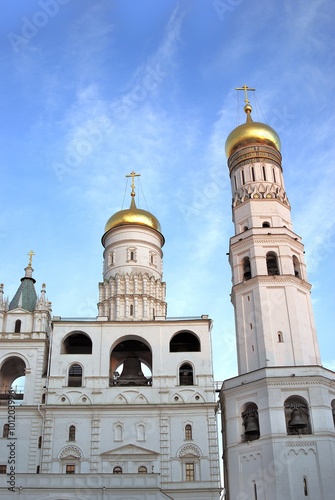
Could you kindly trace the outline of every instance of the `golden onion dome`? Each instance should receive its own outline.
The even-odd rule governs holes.
[[[280,152],[281,146],[280,139],[277,133],[269,126],[260,122],[253,122],[251,115],[252,107],[248,102],[243,109],[247,113],[246,123],[243,124],[235,128],[229,135],[226,141],[225,149],[226,155],[228,158],[240,147],[242,147],[257,143],[273,146]]]
[[[112,229],[116,227],[127,225],[136,225],[145,226],[156,230],[161,233],[161,227],[159,222],[155,216],[149,212],[141,209],[137,208],[134,198],[134,193],[132,193],[132,197],[131,201],[130,208],[116,212],[115,214],[110,217],[105,226],[105,233]]]

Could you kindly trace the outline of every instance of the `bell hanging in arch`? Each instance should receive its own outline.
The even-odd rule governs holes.
[[[304,421],[302,416],[301,411],[299,408],[294,408],[291,413],[291,418],[289,422],[288,423],[288,427],[295,429],[303,428],[307,427],[307,423]]]
[[[250,415],[246,417],[245,424],[245,433],[246,437],[259,435],[259,425],[257,416],[254,414],[250,414]]]

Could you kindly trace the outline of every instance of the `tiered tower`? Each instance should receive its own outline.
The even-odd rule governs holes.
[[[220,397],[223,414],[224,464],[228,500],[281,500],[285,498],[306,498],[330,500],[335,489],[334,469],[335,465],[335,436],[333,412],[335,405],[335,374],[321,367],[318,343],[314,323],[310,294],[311,286],[308,282],[301,238],[293,231],[290,213],[290,206],[285,190],[282,169],[279,136],[270,126],[252,120],[252,110],[247,94],[248,87],[244,86],[246,123],[235,128],[227,138],[226,147],[232,192],[232,208],[235,233],[230,242],[229,258],[232,270],[232,301],[235,311],[238,370],[238,377],[224,381]]]

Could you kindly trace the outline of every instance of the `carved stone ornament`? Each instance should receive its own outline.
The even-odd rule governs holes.
[[[72,457],[76,459],[82,459],[83,455],[81,451],[78,447],[74,446],[66,446],[62,451],[59,456],[61,460],[66,459],[70,457]]]
[[[179,450],[178,455],[179,458],[183,458],[183,457],[192,455],[198,457],[202,456],[201,455],[201,451],[197,446],[192,444],[189,444],[184,446]]]

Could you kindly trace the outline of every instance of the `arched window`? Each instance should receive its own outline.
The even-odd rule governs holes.
[[[42,436],[39,436],[38,443],[38,448],[41,449],[42,445]]]
[[[76,429],[74,425],[72,425],[69,427],[69,431],[68,440],[71,441],[75,441],[76,437]]]
[[[19,333],[21,330],[21,319],[20,321],[19,319],[15,321],[15,325],[14,330],[15,333]]]
[[[179,384],[182,385],[193,385],[193,369],[191,365],[187,363],[185,363],[179,367]]]
[[[41,403],[44,404],[45,404],[46,400],[46,394],[44,393],[42,394]]]
[[[129,312],[130,316],[133,316],[134,314],[134,306],[132,303],[130,306],[130,311]]]
[[[267,221],[266,221],[262,223],[262,227],[267,228],[271,227],[270,226],[270,223]]]
[[[259,439],[260,435],[260,431],[258,415],[258,406],[254,403],[250,402],[245,404],[242,413],[242,417],[244,429],[244,437],[243,435],[245,441],[250,441]]]
[[[277,334],[277,338],[279,343],[280,343],[284,342],[283,337],[283,333],[280,331],[278,331]]]
[[[181,331],[173,336],[170,342],[170,352],[200,352],[200,342],[197,336],[193,333],[189,331]]]
[[[0,372],[0,385],[1,387],[0,392],[2,399],[7,399],[9,390],[12,389],[15,391],[15,400],[23,400],[24,396],[24,391],[26,368],[25,362],[20,358],[16,356],[11,357],[7,358],[1,367]]]
[[[292,258],[293,262],[293,266],[294,272],[295,277],[301,278],[301,271],[300,264],[298,259],[294,254]]]
[[[307,478],[306,475],[303,479],[303,484],[304,496],[308,496],[308,489]]]
[[[62,344],[61,351],[62,354],[92,354],[92,342],[90,338],[86,333],[79,331],[74,331],[67,336],[64,340]]]
[[[69,368],[68,381],[68,387],[81,387],[82,385],[82,367],[78,364],[74,364]]]
[[[114,441],[122,441],[123,439],[123,425],[120,423],[116,423],[114,426]]]
[[[113,469],[113,474],[122,474],[122,468],[119,466],[115,466]]]
[[[185,440],[192,440],[192,426],[190,424],[186,424],[185,427]]]
[[[140,466],[138,469],[138,473],[146,474],[147,472],[147,467],[143,466]]]
[[[243,280],[245,281],[251,279],[252,275],[251,274],[250,260],[249,257],[244,257],[242,260],[243,276]]]
[[[272,276],[275,275],[279,275],[279,271],[278,264],[277,256],[275,252],[268,252],[266,255],[266,259],[267,269],[268,275]]]
[[[9,434],[9,424],[7,423],[5,424],[4,424],[3,428],[3,432],[2,437],[4,438],[8,438]]]
[[[311,434],[311,429],[308,404],[306,400],[300,396],[294,395],[287,398],[284,404],[285,417],[287,432],[288,435]]]
[[[39,474],[40,472],[40,466],[39,464],[36,468],[36,474]]]

